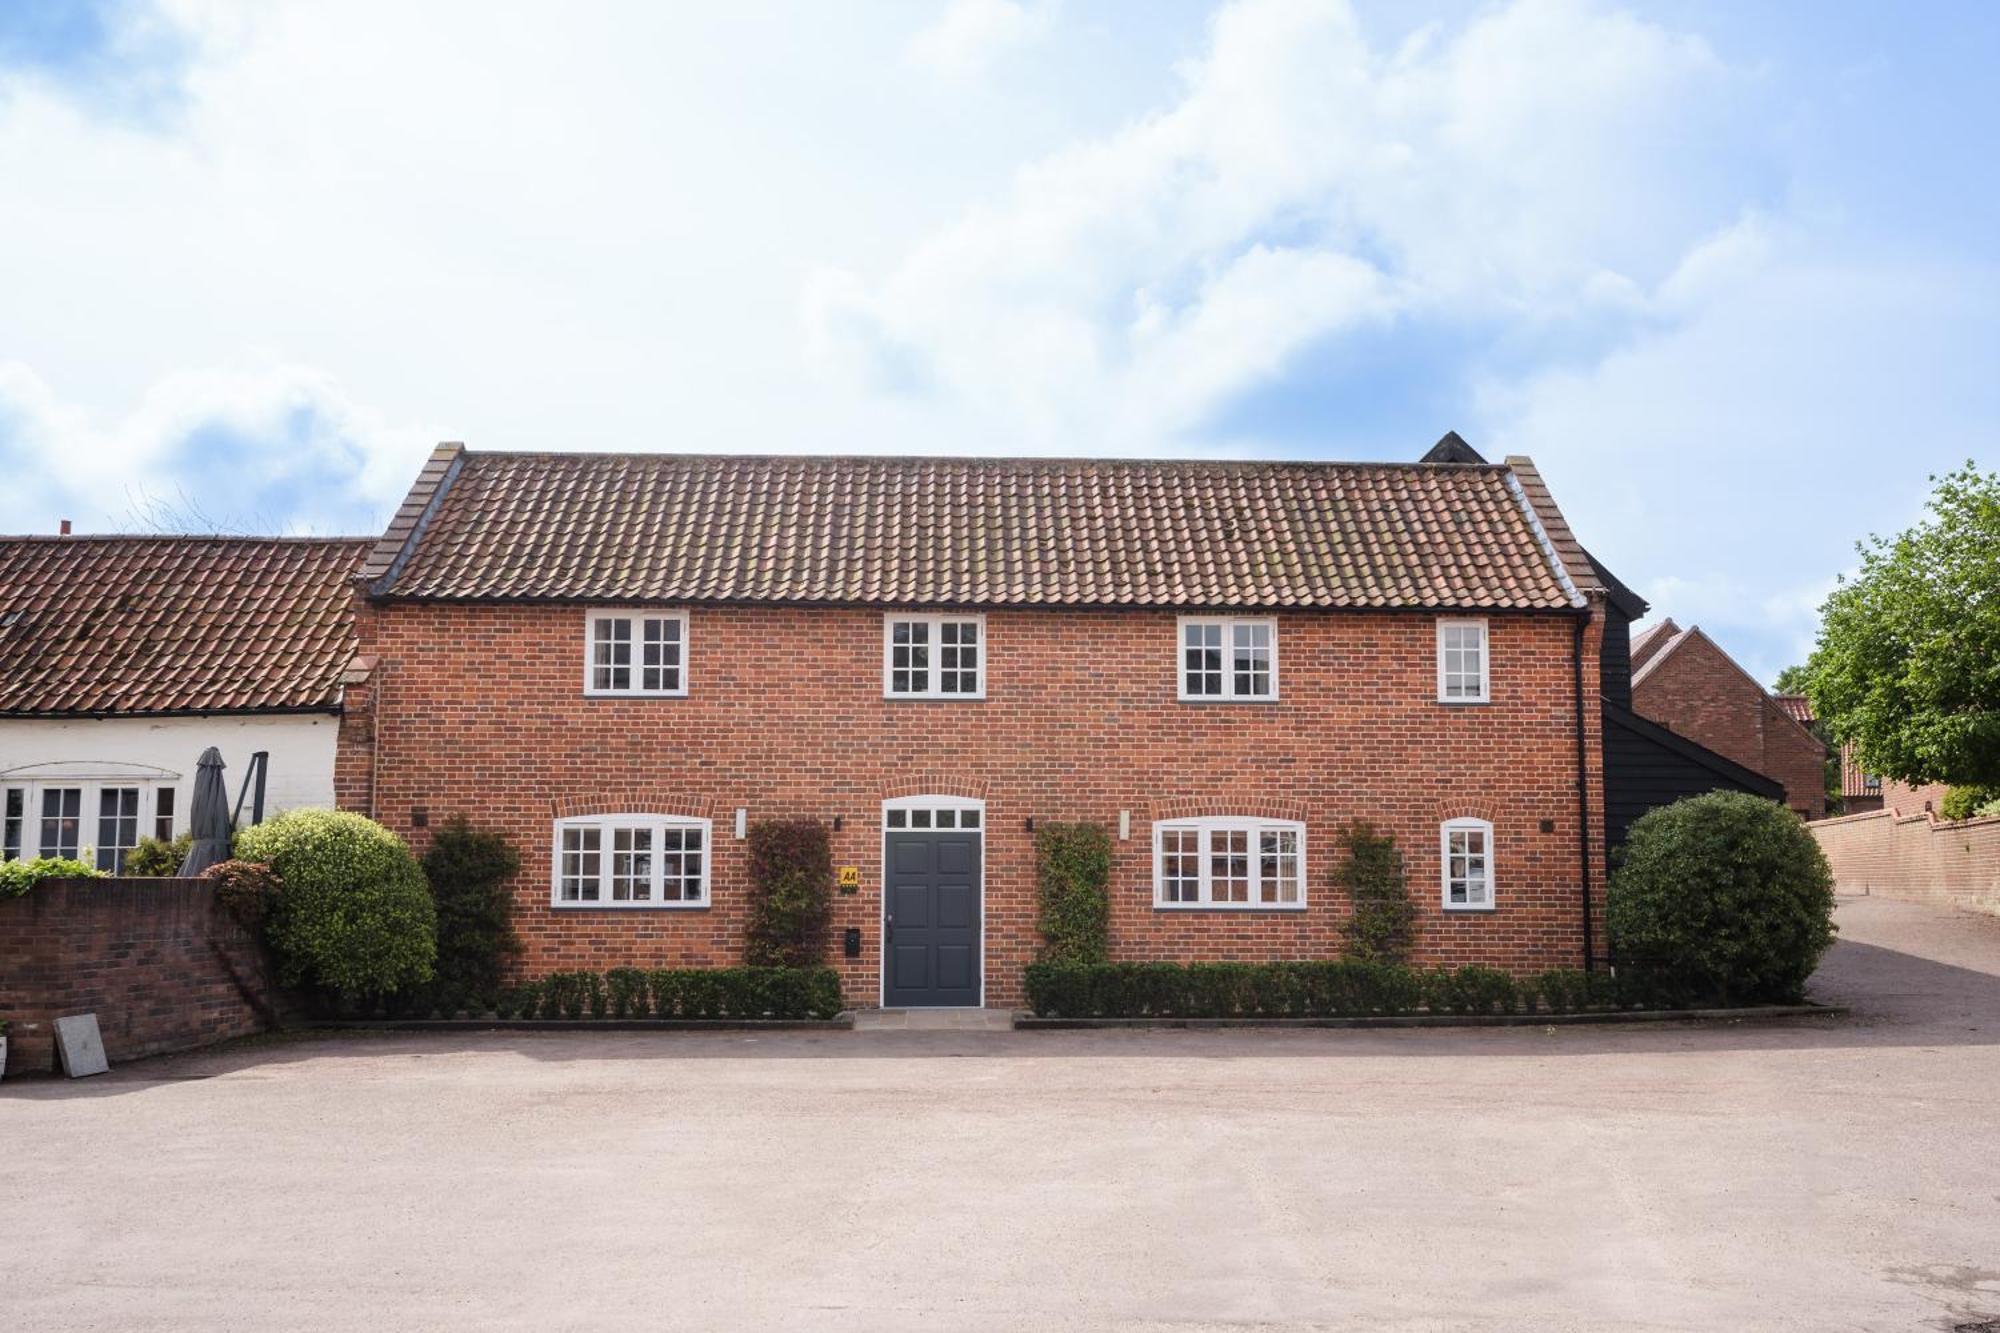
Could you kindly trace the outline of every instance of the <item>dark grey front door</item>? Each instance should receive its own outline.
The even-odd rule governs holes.
[[[883,1002],[886,1007],[977,1006],[980,1002],[980,836],[976,833],[940,832],[891,832],[887,839],[888,870],[885,879],[885,989]]]

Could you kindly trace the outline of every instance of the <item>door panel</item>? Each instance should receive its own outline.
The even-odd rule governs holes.
[[[982,923],[979,884],[981,845],[978,833],[892,831],[888,836],[885,930],[887,939],[883,1004],[893,1007],[976,1006],[980,1001],[979,950]]]

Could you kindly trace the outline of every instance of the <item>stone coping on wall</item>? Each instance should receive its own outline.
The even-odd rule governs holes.
[[[1957,821],[1940,819],[1934,811],[1927,810],[1907,815],[1902,814],[1897,807],[1885,807],[1880,809],[1833,817],[1815,821],[1807,821],[1807,828],[1820,828],[1860,823],[1870,820],[1886,819],[1903,825],[1926,821],[1933,831],[1972,829],[2000,823],[2000,815],[1983,816]]]

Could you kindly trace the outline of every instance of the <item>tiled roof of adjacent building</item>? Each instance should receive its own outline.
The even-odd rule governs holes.
[[[1525,458],[1503,464],[1384,464],[468,452],[441,445],[360,573],[375,594],[393,598],[1199,608],[1572,608],[1598,579]]]
[[[286,539],[177,536],[0,537],[0,715],[117,715],[320,710],[338,706],[341,677],[355,654],[352,575],[371,543],[364,539]]]
[[[1771,696],[1794,720],[1804,725],[1810,725],[1815,719],[1810,701],[1805,695],[1775,693]]]

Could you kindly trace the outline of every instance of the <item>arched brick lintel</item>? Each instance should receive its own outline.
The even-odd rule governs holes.
[[[1246,797],[1176,797],[1156,803],[1146,812],[1152,821],[1208,817],[1235,817],[1286,820],[1305,822],[1308,817],[1305,803],[1293,800]]]
[[[555,819],[599,815],[641,814],[709,819],[713,817],[714,804],[709,798],[653,791],[615,791],[598,792],[585,797],[559,799],[552,802],[552,814]]]
[[[917,796],[949,796],[983,801],[987,799],[987,784],[982,780],[961,775],[932,772],[909,774],[884,785],[880,791],[880,798],[884,801]]]

